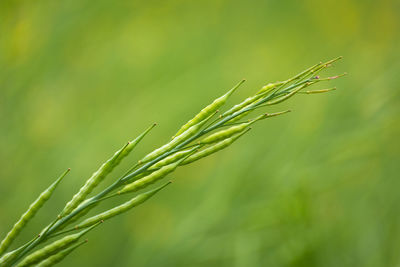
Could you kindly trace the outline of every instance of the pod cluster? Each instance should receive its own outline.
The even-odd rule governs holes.
[[[311,67],[287,80],[268,84],[263,87],[255,94],[229,109],[217,118],[213,117],[245,80],[243,80],[230,90],[207,106],[180,128],[173,138],[166,144],[146,155],[123,176],[98,194],[90,198],[86,198],[105,178],[134,148],[155,125],[151,126],[135,139],[121,148],[96,171],[66,205],[56,220],[42,230],[40,235],[24,245],[4,255],[4,253],[21,230],[26,224],[37,212],[40,207],[48,200],[59,183],[68,171],[61,176],[34,201],[0,244],[0,266],[51,266],[59,262],[74,250],[86,242],[78,242],[82,236],[100,223],[127,211],[145,202],[170,183],[164,184],[154,189],[137,195],[125,202],[115,207],[83,220],[71,229],[60,231],[65,227],[87,215],[90,210],[107,198],[138,191],[160,181],[180,166],[189,164],[228,147],[251,129],[252,124],[263,119],[283,114],[290,111],[266,113],[245,122],[237,122],[258,108],[280,103],[299,93],[312,94],[327,92],[336,88],[304,91],[304,89],[318,82],[332,80],[341,76],[337,76],[320,79],[317,74],[321,71],[340,58],[336,58],[325,63],[319,63]],[[31,253],[33,249],[52,238],[78,230],[82,230],[77,233],[67,235]],[[213,118],[214,121],[206,125]]]

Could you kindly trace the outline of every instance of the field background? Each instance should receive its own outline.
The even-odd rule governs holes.
[[[115,178],[145,153],[169,140],[178,128],[204,106],[245,77],[248,82],[230,99],[229,106],[253,93],[268,82],[285,79],[313,64],[341,55],[345,58],[324,74],[330,75],[348,72],[348,76],[331,83],[339,89],[329,94],[297,96],[286,103],[265,111],[279,111],[288,108],[294,110],[290,114],[258,123],[251,132],[228,149],[190,166],[181,168],[171,176],[175,182],[150,201],[126,214],[109,221],[88,235],[89,243],[72,254],[60,266],[380,266],[400,266],[400,165],[400,74],[400,4],[395,0],[263,1],[95,1],[81,0],[59,1],[0,1],[0,232],[2,237],[36,196],[68,167],[72,169],[53,198],[25,230],[14,246],[29,238],[54,216],[105,159],[155,121],[159,124],[123,165],[107,179],[105,184]]]

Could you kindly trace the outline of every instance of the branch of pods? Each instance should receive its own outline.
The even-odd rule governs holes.
[[[45,191],[39,197],[15,225],[0,244],[0,266],[30,266],[34,264],[47,267],[50,263],[59,261],[85,242],[77,242],[88,231],[102,222],[129,210],[143,203],[167,186],[170,182],[138,195],[116,207],[85,219],[88,212],[107,199],[124,194],[131,194],[145,188],[161,180],[181,166],[189,164],[226,148],[248,132],[255,123],[268,118],[285,114],[289,111],[262,114],[246,121],[239,121],[244,117],[261,108],[278,104],[298,94],[312,94],[328,92],[335,89],[303,90],[317,83],[333,80],[343,75],[325,78],[321,78],[317,75],[342,57],[338,57],[332,60],[312,66],[287,80],[267,84],[256,93],[237,104],[218,116],[219,111],[237,89],[243,84],[245,80],[241,81],[226,93],[201,110],[198,114],[181,127],[169,142],[147,154],[126,172],[107,187],[93,196],[89,197],[98,186],[157,124],[153,124],[135,139],[122,147],[93,174],[65,206],[56,219],[43,229],[39,235],[20,247],[8,253],[4,254],[18,234],[27,223],[51,195],[55,188],[68,171],[64,174]],[[67,235],[28,255],[32,251],[52,238],[58,237],[80,229],[80,232]],[[67,230],[62,229],[81,219],[84,220]]]

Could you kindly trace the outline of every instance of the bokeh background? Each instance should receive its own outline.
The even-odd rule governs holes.
[[[109,183],[146,153],[169,140],[176,130],[200,109],[245,77],[248,81],[230,100],[228,106],[242,100],[268,82],[285,79],[313,64],[341,55],[345,58],[324,74],[330,75],[348,72],[348,76],[332,82],[338,91],[321,95],[300,95],[281,105],[265,110],[276,111],[291,108],[294,113],[258,123],[251,132],[228,149],[192,165],[178,169],[171,177],[175,182],[148,202],[126,214],[109,221],[88,235],[89,243],[72,254],[59,266],[372,266],[400,266],[400,140],[399,116],[400,112],[400,6],[398,1],[383,0],[229,1],[94,1],[82,0],[60,1],[0,1],[0,232],[2,237],[41,191],[69,166],[72,170],[54,196],[13,245],[19,245],[52,219],[97,167],[118,149],[154,122],[159,124],[124,164],[107,179],[105,184]],[[114,206],[119,201],[113,200],[105,205]]]

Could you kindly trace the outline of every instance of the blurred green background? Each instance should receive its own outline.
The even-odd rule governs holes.
[[[126,214],[109,221],[88,235],[89,243],[72,254],[59,266],[400,266],[400,197],[399,193],[400,125],[400,51],[400,5],[398,1],[347,0],[263,1],[91,1],[85,0],[49,1],[0,1],[0,232],[2,237],[41,191],[69,166],[72,170],[49,202],[14,244],[19,245],[52,219],[97,167],[125,143],[154,122],[160,124],[137,148],[127,162],[107,179],[108,184],[144,154],[169,140],[178,128],[207,104],[245,77],[248,81],[230,100],[229,106],[253,93],[268,82],[285,79],[313,64],[341,55],[345,57],[322,76],[348,72],[349,76],[330,82],[340,90],[324,95],[299,95],[282,105],[265,110],[276,112],[290,107],[294,113],[258,123],[251,132],[228,149],[192,165],[178,169],[171,177],[176,182],[148,202]],[[114,200],[107,203],[109,207],[119,202]]]

